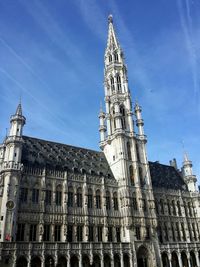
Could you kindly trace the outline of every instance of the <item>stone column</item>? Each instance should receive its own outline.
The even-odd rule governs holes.
[[[200,263],[198,255],[198,252],[196,250],[195,255],[196,259],[197,267],[200,267]]]
[[[41,267],[45,267],[45,259],[46,258],[42,257],[41,262]]]
[[[104,267],[104,263],[103,256],[102,254],[100,261],[102,261],[100,263],[100,267]]]
[[[120,266],[123,267],[124,267],[123,254],[122,252],[120,255]]]
[[[133,257],[131,252],[129,255],[130,260],[129,258],[130,263],[130,267],[133,267]]]
[[[79,267],[82,267],[82,254],[80,252],[79,259]],[[72,267],[72,266],[71,265],[71,267]]]
[[[172,259],[170,251],[169,250],[169,254],[167,255],[169,255],[168,260],[169,258],[169,267],[172,267]]]
[[[181,256],[180,252],[179,251],[178,257],[179,267],[183,267]]]

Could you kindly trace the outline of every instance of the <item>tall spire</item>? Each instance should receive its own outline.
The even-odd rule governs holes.
[[[113,16],[111,15],[109,15],[108,20],[109,26],[108,33],[107,46],[106,50],[110,52],[111,52],[117,49],[120,49],[120,46],[118,41],[117,38],[114,28],[113,23]]]
[[[22,115],[22,109],[21,100],[17,107],[15,115],[23,116]]]

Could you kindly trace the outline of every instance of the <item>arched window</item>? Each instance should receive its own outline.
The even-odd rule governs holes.
[[[144,186],[143,174],[143,170],[142,167],[139,167],[139,175],[140,183],[141,187]]]
[[[131,166],[133,165],[129,166],[129,175],[131,183],[131,185],[134,185],[134,175],[133,166]]]
[[[127,141],[127,150],[128,160],[132,160],[131,150],[130,145],[129,141],[128,143]]]
[[[93,195],[92,190],[90,187],[88,190],[88,207],[89,209],[93,208]]]
[[[96,193],[96,207],[97,209],[101,209],[101,199],[100,190],[97,190]]]
[[[82,207],[82,190],[83,189],[79,188],[77,190],[77,207]]]
[[[116,51],[114,55],[114,59],[117,63],[118,61],[118,55]]]
[[[68,189],[68,207],[73,207],[74,199],[73,189],[74,188],[70,187]]]
[[[57,186],[56,191],[56,204],[57,206],[61,206],[62,199],[62,195],[61,186],[59,186],[61,185]]]
[[[110,192],[108,191],[106,191],[106,210],[110,210],[111,207],[110,202]]]
[[[181,223],[181,228],[183,240],[186,241],[186,235],[185,230],[184,223]]]
[[[114,79],[112,76],[110,79],[111,89],[113,94],[115,92]]]
[[[140,158],[139,149],[138,143],[136,143],[136,150],[137,158],[138,162],[140,162]]]
[[[178,212],[179,216],[182,216],[181,208],[180,201],[177,201]]]
[[[123,106],[120,106],[121,121],[121,123],[122,129],[126,129],[126,121],[125,114],[125,110]]]
[[[108,59],[109,57],[109,63],[112,62],[112,55],[109,55]]]
[[[114,210],[118,210],[118,199],[117,194],[118,193],[114,192],[113,196]]]
[[[177,215],[176,212],[176,208],[174,200],[172,200],[172,201],[173,215],[177,216],[175,215]]]
[[[120,92],[121,92],[121,79],[119,73],[117,76],[117,91]]]

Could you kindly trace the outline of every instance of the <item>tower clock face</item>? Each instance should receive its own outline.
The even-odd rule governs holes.
[[[8,200],[6,204],[7,209],[11,210],[14,209],[15,205],[14,201],[12,200]]]

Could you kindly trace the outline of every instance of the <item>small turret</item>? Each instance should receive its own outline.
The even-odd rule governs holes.
[[[187,154],[185,152],[184,157],[184,159],[182,169],[182,174],[183,178],[186,183],[188,187],[188,190],[192,192],[195,192],[196,190],[196,185],[197,179],[195,175],[193,175],[192,166],[192,161],[190,161]]]
[[[137,102],[136,102],[134,110],[135,110],[136,121],[136,125],[138,128],[138,137],[141,141],[142,140],[146,141],[146,137],[144,133],[144,122],[142,118],[142,109],[138,104]]]
[[[99,116],[100,124],[99,128],[100,136],[100,142],[101,142],[105,141],[105,137],[106,127],[104,123],[105,119],[105,114],[102,109],[102,106],[100,106],[100,111]]]

